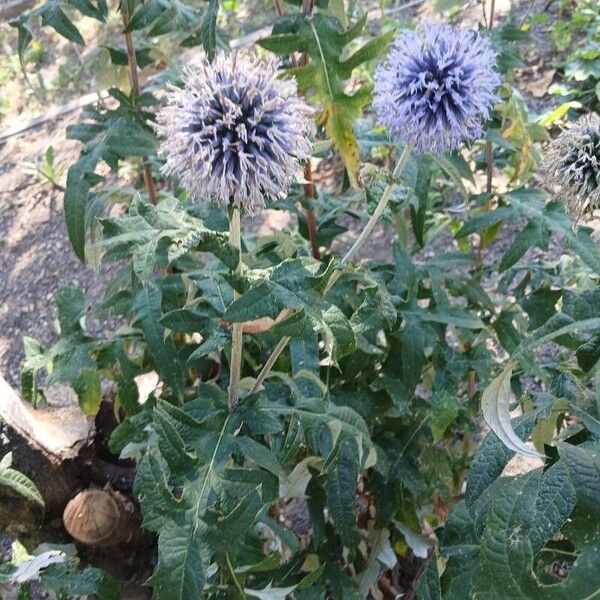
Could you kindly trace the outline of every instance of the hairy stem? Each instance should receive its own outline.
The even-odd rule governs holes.
[[[493,149],[492,142],[488,139],[486,142],[486,193],[491,195],[493,184]],[[477,249],[476,268],[476,279],[480,281],[483,267],[483,260],[484,238],[480,233]],[[477,392],[476,373],[474,370],[469,370],[467,377],[467,383],[468,397],[473,398]],[[489,18],[487,22],[488,30],[491,31],[494,24],[495,0],[491,0]],[[489,212],[492,207],[491,198],[488,198],[485,203],[485,211]]]
[[[491,140],[487,140],[485,149],[486,153],[486,193],[491,194],[492,190],[493,174],[493,148]],[[483,253],[484,243],[483,236],[480,235],[477,250],[477,260],[476,264],[477,270],[477,277],[481,277],[481,272],[483,265]],[[486,18],[488,30],[492,30],[494,24],[495,0],[491,0],[489,20]],[[489,198],[486,202],[485,207],[486,213],[491,209],[491,201]],[[484,15],[485,13],[485,4],[484,6]]]
[[[308,161],[304,168],[304,179],[305,177],[304,191],[307,201],[306,216],[308,233],[312,256],[319,261],[321,257],[317,240],[317,224],[314,212],[311,206],[312,201],[315,197],[315,192],[310,161]],[[311,16],[313,8],[313,3],[304,1],[302,9],[304,16]],[[278,17],[282,17],[284,13],[281,0],[272,0]],[[298,65],[303,67],[308,65],[309,59],[308,52],[303,52]],[[293,65],[298,66],[297,58],[293,53],[290,57]]]
[[[140,94],[140,87],[138,75],[138,66],[132,33],[126,31],[129,21],[129,17],[126,6],[122,6],[121,10],[127,51],[129,70],[129,74],[132,91],[136,99]],[[143,176],[148,195],[152,204],[157,204],[157,195],[151,169],[149,165],[145,165],[143,172]],[[147,157],[142,158],[143,163],[147,161]]]
[[[239,384],[241,372],[243,336],[243,322],[232,324],[232,344],[230,365],[229,408],[230,412],[234,411],[237,405],[239,394]],[[239,251],[239,260],[235,271],[239,274],[242,270],[241,249],[241,234],[240,211],[239,207],[231,207],[230,212],[229,244]],[[234,291],[234,299],[235,301],[240,295]]]
[[[371,216],[367,224],[353,245],[342,259],[342,264],[348,264],[358,254],[367,238],[369,237],[387,205],[396,186],[395,180],[401,175],[411,154],[411,147],[406,145],[396,165],[392,174],[392,181],[387,185],[375,210]],[[330,283],[329,288],[334,283]]]
[[[276,11],[279,17],[282,17],[284,13],[283,10],[282,3],[281,5],[281,0],[273,0],[273,4]]]
[[[307,226],[311,250],[313,257],[318,260],[321,258],[317,240],[317,224],[312,204],[315,197],[315,190],[313,182],[311,164],[309,159],[306,164],[304,170],[304,177],[306,182],[304,186],[305,195],[307,199],[308,205],[306,209]],[[309,0],[304,0],[303,5],[303,13],[305,17],[311,17],[313,9],[313,3]],[[309,62],[309,57],[307,52],[303,52],[300,62],[300,66],[306,67]]]
[[[376,208],[365,227],[350,249],[344,256],[341,261],[342,266],[348,264],[359,252],[370,235],[386,207],[396,186],[395,180],[401,175],[411,154],[411,148],[406,145],[395,167],[392,175],[393,179],[386,187]],[[262,385],[265,379],[278,358],[288,344],[290,338],[287,336],[281,339],[269,357],[256,379],[252,387],[251,392],[257,391]],[[329,291],[341,275],[341,270],[336,270],[331,275],[326,285],[325,292]]]
[[[495,0],[491,0],[490,9],[490,13],[488,25],[488,29],[491,30],[493,29],[494,23],[495,4]]]

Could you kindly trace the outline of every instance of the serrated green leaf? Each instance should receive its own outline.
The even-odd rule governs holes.
[[[239,449],[244,455],[258,466],[265,469],[279,477],[285,477],[285,473],[279,461],[275,455],[270,449],[249,437],[243,436],[236,439],[236,443]]]
[[[416,590],[419,600],[442,600],[442,596],[436,560],[434,556],[428,563],[425,570],[418,579]]]
[[[97,0],[95,4],[92,0],[67,0],[68,4],[75,7],[84,15],[95,19],[99,21],[104,22],[108,13],[108,7],[105,0]]]
[[[600,274],[600,249],[590,236],[590,229],[581,227],[574,231],[571,223],[562,206],[556,202],[545,203],[545,196],[539,191],[520,188],[502,195],[507,200],[525,216],[543,223],[548,230],[561,233],[565,237],[568,247],[574,251],[596,274]]]
[[[149,581],[153,588],[155,600],[192,600],[201,597],[206,579],[206,572],[209,562],[204,536],[206,529],[201,523],[186,523],[182,525],[168,521],[161,529],[159,536],[158,549],[158,564],[156,570]]]
[[[120,596],[119,589],[113,578],[99,568],[88,567],[82,570],[77,569],[77,561],[66,561],[62,563],[50,565],[40,573],[41,584],[44,590],[52,591],[59,597],[66,595],[70,597],[87,597],[94,596],[101,600],[119,600]]]
[[[503,272],[518,262],[528,249],[538,247],[546,251],[549,243],[551,231],[543,221],[536,219],[532,219],[528,223],[516,236],[511,246],[503,256],[498,271]]]
[[[165,328],[159,323],[162,316],[161,299],[161,293],[157,288],[150,285],[140,287],[135,297],[133,308],[140,327],[143,332],[146,343],[155,363],[156,370],[172,389],[173,393],[179,398],[183,397],[184,376],[181,363],[178,359],[175,346],[170,337],[165,335]]]
[[[104,160],[111,169],[116,170],[119,160],[132,156],[142,156],[152,154],[156,140],[155,136],[139,122],[139,118],[134,107],[119,101],[119,106],[115,109],[99,110],[87,109],[84,114],[88,121],[67,127],[67,138],[82,141],[84,147],[78,161],[71,165],[67,174],[67,182],[64,201],[65,217],[69,239],[78,258],[83,261],[85,252],[86,222],[91,188],[104,179],[94,172],[99,162]]]
[[[83,369],[75,379],[71,381],[72,386],[78,397],[79,406],[86,416],[91,416],[96,415],[100,407],[102,399],[102,391],[100,377],[97,371],[93,369]]]
[[[134,493],[141,505],[143,517],[143,526],[151,531],[159,531],[165,524],[180,508],[169,487],[169,472],[166,463],[148,452],[138,466],[134,486]]]
[[[356,524],[356,515],[354,509],[354,501],[356,494],[356,486],[358,473],[356,467],[356,462],[353,455],[354,454],[349,444],[342,442],[339,454],[329,468],[326,481],[327,502],[332,520],[345,546],[353,548],[360,540]]]
[[[594,446],[574,446],[570,444],[561,443],[558,447],[560,456],[565,463],[577,492],[581,502],[586,505],[595,510],[600,509],[600,449],[597,444]]]
[[[200,30],[200,35],[203,47],[208,57],[209,61],[213,60],[215,54],[217,42],[216,29],[216,25],[219,9],[219,0],[210,0],[205,12]]]
[[[52,27],[56,32],[70,41],[74,42],[81,45],[86,45],[79,31],[63,11],[60,6],[59,0],[47,0],[44,5],[35,10],[36,15],[42,16],[42,25]]]
[[[85,314],[86,309],[85,296],[82,290],[78,288],[69,286],[61,289],[56,296],[57,311],[57,315],[62,336],[65,336],[81,330],[81,321]]]
[[[486,435],[480,445],[471,465],[465,493],[465,504],[469,508],[493,482],[500,476],[506,465],[514,455],[514,451],[507,447],[493,431]],[[530,412],[515,419],[512,426],[515,433],[520,439],[525,440],[531,435],[536,421],[536,412]]]
[[[125,31],[128,32],[139,30],[148,26],[156,20],[167,8],[168,4],[160,0],[149,0],[140,6],[140,7],[131,17]]]
[[[363,86],[351,95],[346,93],[345,80],[350,77],[354,69],[375,58],[383,53],[393,34],[387,33],[371,40],[348,57],[343,59],[345,47],[357,38],[366,23],[366,14],[345,30],[339,20],[332,16],[320,12],[307,19],[303,15],[285,16],[273,28],[273,36],[259,41],[261,46],[278,54],[307,53],[310,59],[308,64],[290,69],[288,73],[296,78],[301,94],[313,89],[321,107],[316,120],[323,126],[343,160],[351,182],[356,181],[360,161],[358,144],[353,129],[354,123],[370,100],[371,91],[369,86]]]

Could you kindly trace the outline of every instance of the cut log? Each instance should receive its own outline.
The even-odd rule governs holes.
[[[140,519],[136,508],[133,503],[120,493],[110,490],[85,490],[76,495],[66,506],[63,515],[63,522],[66,530],[74,539],[86,545],[96,547],[106,547],[135,542],[140,534]]]
[[[44,454],[51,461],[57,464],[76,458],[84,446],[88,445],[93,436],[93,421],[87,419],[78,406],[76,397],[68,386],[55,386],[46,390],[46,394],[49,403],[47,408],[38,410],[22,400],[16,392],[4,379],[0,377],[0,419],[35,448]]]
[[[2,424],[3,434],[0,440],[0,456],[12,451],[14,467],[29,477],[39,489],[46,504],[46,512],[50,514],[60,514],[66,503],[76,490],[81,489],[87,482],[81,482],[82,466],[84,460],[89,460],[89,445],[93,437],[94,423],[85,417],[72,397],[70,388],[63,386],[48,389],[47,397],[50,401],[48,408],[37,410],[22,400],[18,394],[4,379],[0,377],[0,420]]]
[[[102,416],[113,416],[112,403],[104,401],[96,420],[86,417],[79,408],[76,395],[70,387],[62,385],[49,387],[44,390],[48,405],[45,409],[37,409],[22,400],[18,393],[0,376],[0,424],[2,429],[0,439],[0,457],[10,451],[13,455],[14,468],[24,473],[35,483],[44,498],[47,514],[61,516],[68,501],[79,491],[93,485],[103,488],[107,486],[127,494],[131,492],[135,472],[133,462],[121,461],[111,455],[107,448],[107,441],[117,421],[108,422]],[[98,418],[101,434],[98,440]]]

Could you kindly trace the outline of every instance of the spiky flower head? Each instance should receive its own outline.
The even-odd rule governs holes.
[[[419,153],[440,153],[455,149],[464,141],[469,141],[482,136],[482,121],[488,118],[493,106],[498,100],[496,90],[500,83],[500,78],[496,70],[496,56],[488,40],[473,31],[426,23],[414,30],[402,32],[393,44],[385,63],[377,69],[375,76],[374,107],[381,124],[385,125],[392,136],[413,147]]]
[[[165,160],[163,174],[177,176],[182,187],[196,200],[209,200],[223,205],[241,207],[251,215],[264,207],[266,198],[275,199],[285,196],[298,170],[299,162],[310,157],[311,109],[298,97],[295,79],[278,79],[278,63],[274,60],[262,61],[247,53],[217,53],[212,63],[204,62],[197,68],[186,70],[183,75],[184,88],[170,87],[166,104],[157,115],[157,132],[164,139],[158,151]]]
[[[571,214],[576,222],[583,219],[586,213],[590,213],[596,208],[600,208],[600,117],[596,114],[591,114],[582,117],[572,126],[564,131],[550,143],[542,164],[545,184],[555,191],[555,198],[560,197],[564,199],[567,209]]]

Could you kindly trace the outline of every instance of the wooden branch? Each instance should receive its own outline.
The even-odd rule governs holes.
[[[20,16],[22,13],[31,8],[36,4],[37,0],[9,0],[0,7],[0,20],[10,21]]]

